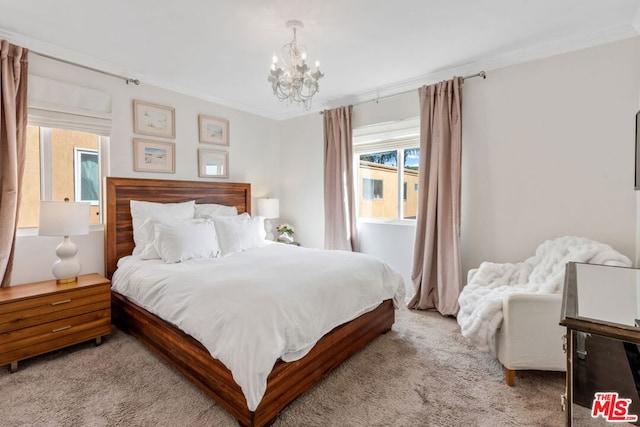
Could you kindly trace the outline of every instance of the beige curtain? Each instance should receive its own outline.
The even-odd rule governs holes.
[[[324,200],[325,222],[325,249],[335,249],[353,251],[357,251],[357,239],[353,185],[352,123],[352,105],[324,111]]]
[[[3,39],[0,43],[0,216],[0,286],[9,286],[11,277],[20,195],[20,187],[24,169],[27,117],[27,98],[28,50],[11,44]]]
[[[461,138],[462,134],[461,115],[463,78],[457,77],[453,79],[429,86],[424,86],[419,89],[420,106],[420,134],[419,195],[412,275],[415,293],[408,306],[415,309],[435,309],[444,315],[456,315],[459,308],[457,300],[462,287],[459,242],[460,217],[461,157]]]

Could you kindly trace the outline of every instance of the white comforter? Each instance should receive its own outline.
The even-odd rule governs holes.
[[[196,260],[175,264],[165,264],[158,260],[141,260],[135,256],[121,259],[112,281],[113,289],[142,307],[175,325],[202,343],[214,357],[227,366],[246,397],[248,409],[254,411],[265,393],[267,378],[277,360],[292,361],[303,357],[321,337],[337,326],[375,308],[385,299],[394,298],[397,306],[401,303],[403,284],[401,276],[387,265],[368,255],[338,251],[325,251],[280,244],[272,244],[216,259]]]

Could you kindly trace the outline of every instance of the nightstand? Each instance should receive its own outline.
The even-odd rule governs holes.
[[[53,280],[0,288],[0,367],[9,363],[11,372],[17,371],[18,361],[95,338],[97,346],[101,343],[102,337],[111,333],[111,308],[110,281],[99,274],[79,275],[77,282],[58,284]]]

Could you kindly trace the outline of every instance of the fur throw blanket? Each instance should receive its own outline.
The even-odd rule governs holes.
[[[631,260],[608,245],[580,237],[566,236],[543,242],[537,249],[535,255],[522,262],[514,264],[509,263],[499,264],[486,262],[482,263],[462,291],[458,299],[460,308],[457,318],[462,334],[481,350],[489,352],[495,356],[496,352],[494,337],[503,320],[502,303],[504,295],[519,293],[534,293],[555,294],[563,291],[565,267],[568,261],[619,266],[631,266]]]

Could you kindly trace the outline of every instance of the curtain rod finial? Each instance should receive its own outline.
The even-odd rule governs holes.
[[[132,79],[126,78],[128,79],[125,79],[126,84],[128,84],[132,83],[139,86],[140,82],[138,79]]]

